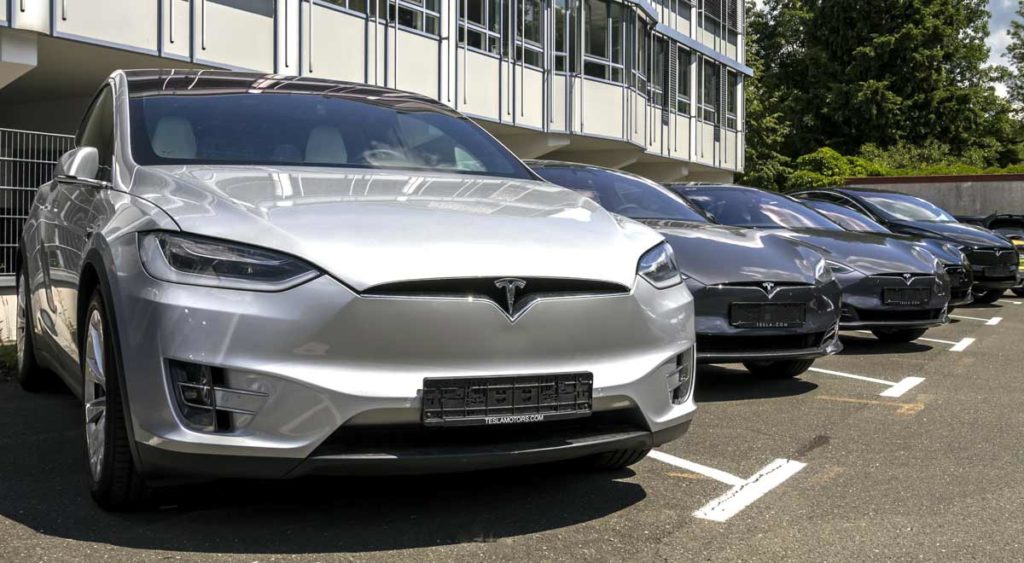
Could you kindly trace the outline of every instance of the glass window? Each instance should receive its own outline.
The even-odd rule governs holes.
[[[819,212],[833,222],[850,231],[859,232],[867,232],[891,234],[890,230],[866,216],[856,211],[840,205],[823,201],[807,200],[804,204]]]
[[[737,187],[700,187],[692,189],[686,189],[682,193],[689,201],[695,204],[717,223],[752,228],[776,228],[795,229],[804,228],[837,231],[844,230],[820,214],[783,195],[754,189]]]
[[[689,51],[679,46],[677,50],[677,88],[676,111],[681,114],[686,115],[690,115],[690,68],[691,56]]]
[[[324,0],[327,2],[349,10],[364,14],[367,13],[367,0]]]
[[[158,95],[130,99],[130,116],[133,158],[141,165],[190,164],[336,167],[341,168],[423,170],[529,179],[533,176],[513,155],[471,121],[429,103],[408,98],[392,99],[350,95],[300,94],[265,90],[261,93],[236,93],[198,96]]]
[[[518,0],[515,5],[517,9],[522,10],[517,14],[516,47],[516,60],[535,67],[541,67],[543,63],[543,5],[541,0]]]
[[[576,72],[576,52],[575,48],[576,26],[568,8],[568,0],[554,0],[553,6],[554,30],[555,35],[552,50],[554,54],[555,72]]]
[[[501,13],[501,0],[457,0],[460,11],[460,27],[458,37],[459,42],[473,49],[496,55],[501,53],[501,39],[499,34]]]
[[[702,59],[702,64],[700,65],[701,77],[699,97],[700,110],[699,115],[702,120],[713,123],[717,123],[721,96],[720,95],[720,65],[708,59]]]
[[[726,128],[736,130],[738,124],[737,113],[741,79],[738,73],[731,71],[727,71],[726,116]]]
[[[397,16],[397,26],[419,31],[432,35],[439,35],[439,27],[438,0],[398,0],[397,4],[389,2],[387,11],[388,15],[388,22],[395,22]]]
[[[625,40],[623,23],[624,11],[621,5],[604,0],[586,0],[585,20],[587,36],[584,65],[584,75],[615,82],[623,82],[624,61],[623,46]]]
[[[647,94],[647,80],[649,69],[648,53],[649,49],[650,36],[647,32],[644,22],[638,15],[634,14],[633,25],[632,39],[630,43],[634,46],[631,58],[632,66],[633,87],[641,93]]]
[[[110,181],[112,177],[112,167],[114,147],[113,98],[110,87],[104,87],[96,97],[91,107],[84,118],[76,140],[76,146],[82,147],[86,146],[96,148],[98,153],[99,165],[97,180]]]
[[[538,174],[550,182],[576,191],[595,201],[608,211],[636,219],[663,220],[678,220],[705,223],[710,222],[701,213],[657,184],[649,180],[620,171],[576,166],[541,166],[534,169]]]
[[[650,92],[649,97],[650,101],[653,105],[661,107],[667,105],[665,98],[665,92],[667,89],[667,77],[668,73],[667,64],[667,60],[669,51],[669,42],[663,38],[654,38],[650,64]]]
[[[925,200],[909,195],[879,192],[856,192],[859,197],[865,200],[885,217],[892,220],[917,221],[952,223],[957,222],[953,216],[944,210]]]

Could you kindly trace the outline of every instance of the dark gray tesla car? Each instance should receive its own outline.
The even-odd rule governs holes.
[[[717,223],[766,230],[811,245],[824,253],[843,290],[841,329],[868,329],[880,340],[891,342],[907,342],[923,336],[927,328],[947,323],[950,294],[949,278],[938,259],[919,245],[876,234],[849,232],[791,197],[748,187],[725,185],[694,185],[681,184],[671,186],[672,191],[694,203]]]
[[[958,222],[952,214],[921,198],[896,192],[856,187],[842,187],[828,190],[814,190],[800,193],[801,197],[832,202],[861,211],[894,232],[936,239],[957,245],[966,253],[972,267],[974,301],[981,303],[993,303],[1007,290],[1017,285],[1018,254],[1011,242],[1001,235],[978,226]]]
[[[821,253],[806,246],[762,231],[714,225],[703,214],[656,183],[630,174],[593,166],[547,161],[535,161],[527,163],[543,178],[586,195],[610,211],[643,223],[661,232],[674,251],[680,271],[686,276],[685,284],[694,296],[698,362],[707,363],[741,362],[754,374],[772,377],[793,377],[807,370],[816,358],[840,351],[842,343],[837,339],[841,290]]]
[[[973,280],[969,259],[957,246],[937,239],[894,233],[884,226],[856,210],[833,203],[795,196],[805,204],[837,224],[849,231],[873,233],[893,237],[923,246],[942,262],[951,284],[949,310],[973,302],[972,286]]]

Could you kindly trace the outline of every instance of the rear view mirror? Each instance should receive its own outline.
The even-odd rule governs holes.
[[[97,149],[93,147],[83,146],[71,150],[63,154],[56,165],[54,172],[55,177],[77,180],[96,181],[99,169],[99,159]]]

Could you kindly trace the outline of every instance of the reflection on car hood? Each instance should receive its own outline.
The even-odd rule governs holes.
[[[948,223],[915,221],[915,222],[900,221],[892,224],[895,228],[923,236],[932,236],[945,239],[956,244],[977,247],[993,247],[1010,248],[1011,246],[1003,237],[984,228],[962,223]]]
[[[921,246],[881,234],[839,231],[800,229],[798,230],[778,230],[770,231],[778,235],[803,242],[822,250],[826,257],[856,269],[861,272],[870,275],[885,273],[932,273],[934,269],[934,257]]]
[[[685,274],[707,285],[767,281],[815,284],[815,266],[822,258],[819,253],[807,247],[773,235],[765,231],[701,223],[662,220],[658,221],[642,221],[663,235],[673,248],[680,268]]]
[[[476,176],[379,171],[225,166],[139,167],[130,191],[164,209],[184,231],[280,250],[311,262],[358,290],[392,281],[462,277],[553,277],[601,280],[633,286],[638,258],[662,239],[657,233],[637,223],[615,217],[590,200],[573,192],[547,183]]]

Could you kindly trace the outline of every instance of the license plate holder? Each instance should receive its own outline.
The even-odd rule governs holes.
[[[989,277],[1008,277],[1014,275],[1017,269],[1017,265],[998,265],[996,266],[986,266],[984,269],[984,274]]]
[[[444,427],[486,425],[502,425],[549,421],[590,416],[593,393],[593,376],[589,372],[560,374],[486,377],[424,378],[423,387],[421,421],[427,427]]]
[[[931,293],[930,289],[924,288],[883,288],[883,304],[887,305],[908,306],[916,306],[925,304],[931,299]]]
[[[730,310],[730,321],[733,326],[739,328],[796,328],[804,325],[806,314],[806,306],[801,303],[732,303]]]

